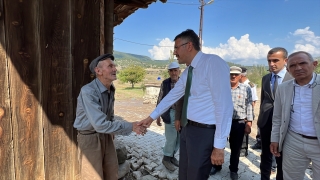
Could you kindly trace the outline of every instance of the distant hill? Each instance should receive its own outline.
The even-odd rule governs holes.
[[[122,68],[124,68],[129,65],[134,64],[132,65],[137,65],[147,68],[164,69],[169,64],[169,60],[153,60],[149,57],[147,56],[139,55],[128,53],[121,52],[117,51],[114,51],[113,55],[114,55],[116,60],[116,64]]]

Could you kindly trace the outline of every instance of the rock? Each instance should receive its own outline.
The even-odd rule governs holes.
[[[118,164],[120,164],[124,163],[127,159],[127,153],[128,155],[126,147],[123,145],[119,138],[115,138],[114,143],[116,149],[118,161]]]
[[[141,179],[142,175],[143,174],[139,171],[135,171],[134,170],[133,175],[136,179]]]
[[[144,176],[140,179],[143,180],[156,180],[158,179],[150,175],[145,175],[147,176]]]
[[[140,166],[140,165],[136,163],[132,163],[131,166],[132,170],[136,171]]]
[[[167,173],[163,171],[161,171],[158,175],[160,179],[164,179],[167,178]]]
[[[119,179],[123,177],[128,173],[130,172],[130,165],[128,161],[125,161],[125,162],[119,165],[118,173],[118,177]]]

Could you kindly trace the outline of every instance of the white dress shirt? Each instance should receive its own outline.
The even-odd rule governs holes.
[[[204,124],[215,124],[216,128],[213,146],[220,149],[224,148],[226,145],[227,138],[230,132],[233,110],[233,105],[230,90],[230,69],[226,62],[217,55],[205,54],[199,51],[192,61],[190,66],[194,67],[187,111],[187,119]],[[188,71],[188,67],[183,73],[173,89],[162,100],[150,115],[151,118],[156,119],[167,110],[167,109],[184,95]]]
[[[315,74],[313,74],[313,77],[311,81],[307,84],[303,86],[298,85],[295,81],[293,81],[294,87],[292,105],[291,117],[289,127],[289,129],[295,132],[303,135],[316,137],[316,132],[314,124],[314,120],[312,109],[312,92],[313,90],[312,85],[315,80]]]
[[[252,96],[252,100],[253,102],[258,100],[258,98],[256,90],[256,86],[252,87],[249,85],[249,81],[250,82],[248,78],[247,80],[242,83],[250,87]]]

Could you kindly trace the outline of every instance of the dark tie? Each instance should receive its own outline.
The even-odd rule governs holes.
[[[273,92],[274,96],[275,95],[278,84],[278,78],[279,76],[278,75],[274,75],[274,79]]]
[[[188,75],[186,85],[184,97],[183,107],[182,111],[181,126],[184,127],[187,123],[187,113],[188,99],[190,95],[190,91],[192,79],[192,75],[193,67],[190,65],[188,69]]]

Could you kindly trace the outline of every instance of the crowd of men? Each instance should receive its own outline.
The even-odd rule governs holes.
[[[166,141],[163,151],[163,158],[162,162],[167,169],[172,171],[179,167],[179,180],[204,180],[221,170],[224,159],[224,149],[228,140],[231,151],[229,168],[231,180],[238,179],[238,166],[242,148],[247,156],[247,135],[251,133],[251,126],[254,119],[253,107],[258,99],[255,90],[255,85],[249,83],[246,74],[247,69],[234,66],[229,67],[223,59],[217,55],[201,53],[198,35],[192,30],[188,29],[175,37],[174,53],[179,63],[172,63],[167,67],[170,77],[162,82],[157,106],[148,117],[138,122],[114,121],[114,95],[115,89],[112,82],[117,78],[113,54],[102,55],[93,60],[89,67],[91,71],[96,77],[93,81],[83,87],[79,95],[74,126],[78,131],[77,136],[81,166],[81,179],[101,179],[114,180],[118,179],[117,174],[118,166],[115,148],[113,142],[113,136],[117,134],[128,135],[133,131],[144,136],[152,122],[156,120],[158,125],[162,125],[160,115],[165,125],[165,133]],[[267,55],[267,60],[270,72],[262,78],[259,115],[257,119],[261,142],[261,156],[260,171],[262,180],[269,180],[272,168],[272,160],[274,156],[277,163],[277,180],[303,180],[305,170],[312,161],[313,179],[320,180],[320,79],[314,71],[317,63],[308,52],[300,51],[289,55],[286,49],[278,47],[270,50]],[[188,65],[180,76],[179,64]],[[180,149],[179,162],[173,155]]]

